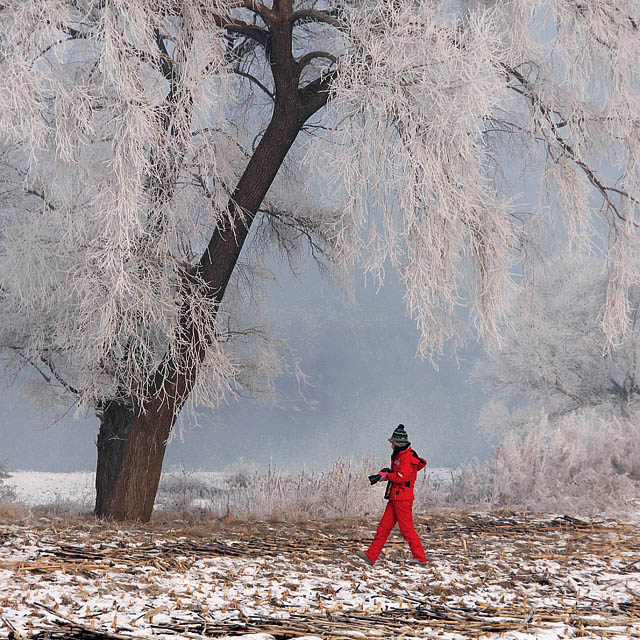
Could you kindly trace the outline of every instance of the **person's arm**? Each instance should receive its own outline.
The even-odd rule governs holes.
[[[416,471],[418,472],[427,466],[427,461],[419,456],[415,451],[416,450],[412,450],[413,461],[411,462],[417,467]]]
[[[410,476],[411,472],[411,466],[412,462],[410,457],[405,455],[401,460],[400,467],[398,470],[390,473],[384,474],[387,478],[383,478],[390,481],[394,483],[405,483]]]

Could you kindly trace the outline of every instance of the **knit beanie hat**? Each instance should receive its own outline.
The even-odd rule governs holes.
[[[389,441],[398,446],[403,446],[409,443],[408,439],[408,435],[403,424],[399,424],[393,432],[392,436],[389,439]]]

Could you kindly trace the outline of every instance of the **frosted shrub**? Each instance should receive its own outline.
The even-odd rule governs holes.
[[[414,513],[424,513],[435,507],[445,506],[449,501],[452,478],[444,478],[432,475],[427,467],[424,472],[418,473],[414,489],[415,496],[414,507]]]
[[[463,465],[452,473],[452,481],[447,499],[448,502],[456,506],[470,506],[475,507],[492,506],[493,473],[490,462],[474,461]]]
[[[487,464],[473,463],[456,472],[450,496],[451,503],[458,504],[524,508],[540,511],[563,511],[587,513],[619,513],[630,509],[638,493],[637,479],[640,468],[640,451],[637,444],[640,433],[640,414],[635,412],[627,419],[615,416],[605,416],[595,410],[586,410],[567,415],[552,422],[544,416],[527,431],[511,431],[496,448]]]
[[[245,486],[240,486],[234,496],[233,507],[234,514],[240,517],[250,517],[288,519],[309,519],[332,518],[367,515],[373,513],[380,500],[382,486],[370,487],[367,476],[380,466],[373,459],[365,458],[358,463],[344,459],[337,459],[327,470],[315,471],[302,470],[296,474],[288,474],[270,465],[266,473],[256,473],[249,475]]]
[[[220,505],[226,504],[228,492],[223,482],[212,481],[208,473],[205,477],[199,472],[189,471],[182,462],[177,471],[162,475],[155,504],[166,511],[178,511],[183,519],[187,519],[194,511],[204,506],[210,509],[212,505],[216,505],[215,512],[221,511]]]
[[[359,462],[340,458],[323,470],[301,470],[296,473],[285,472],[271,463],[266,469],[256,466],[238,467],[216,480],[204,480],[196,473],[180,473],[165,477],[160,484],[157,504],[165,509],[180,511],[183,517],[202,513],[240,518],[290,520],[297,520],[370,516],[379,512],[383,504],[384,482],[372,487],[367,476],[383,466],[371,458],[365,458]]]

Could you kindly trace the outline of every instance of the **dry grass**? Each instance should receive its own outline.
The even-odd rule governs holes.
[[[0,523],[7,524],[24,524],[28,517],[29,513],[29,509],[18,503],[4,503],[0,505]]]
[[[360,462],[340,458],[325,469],[308,471],[304,469],[296,473],[286,472],[271,464],[266,470],[255,467],[237,468],[220,482],[215,484],[184,471],[162,480],[159,495],[160,509],[156,510],[154,518],[190,522],[206,521],[218,517],[228,520],[286,522],[296,522],[377,516],[383,507],[384,482],[372,487],[366,478],[385,465],[373,458],[364,457]],[[423,511],[446,504],[447,487],[424,472],[417,480],[415,511]]]

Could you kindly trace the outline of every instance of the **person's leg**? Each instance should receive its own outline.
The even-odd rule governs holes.
[[[376,561],[391,531],[395,525],[397,520],[394,508],[391,501],[388,501],[386,508],[377,528],[376,534],[366,554],[372,562]]]
[[[426,561],[426,556],[422,544],[413,524],[413,518],[412,511],[413,501],[407,500],[399,500],[395,502],[395,510],[401,534],[408,543],[415,559],[421,562]]]

